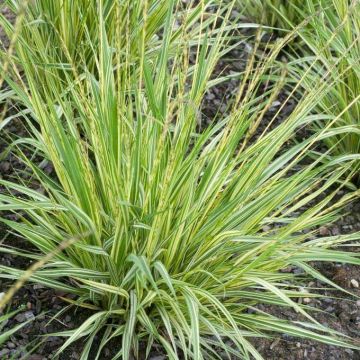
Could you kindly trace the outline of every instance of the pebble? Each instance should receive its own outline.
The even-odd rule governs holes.
[[[280,338],[278,338],[274,340],[270,346],[270,348],[271,350],[275,348],[280,341]]]
[[[43,356],[36,354],[31,355],[28,359],[29,360],[43,360],[44,358]]]
[[[42,304],[40,300],[36,300],[36,302],[35,309],[37,314],[39,314],[41,312]]]
[[[334,303],[334,300],[330,298],[324,298],[321,300],[325,303],[329,304]]]
[[[332,235],[337,236],[335,235],[340,235],[340,231],[339,227],[336,226],[332,228]]]
[[[45,286],[40,284],[37,284],[33,285],[33,287],[34,290],[44,289],[45,287]]]
[[[35,317],[33,312],[32,311],[29,311],[25,312],[25,317],[27,320],[34,319]]]
[[[24,322],[26,320],[25,313],[20,313],[15,316],[15,320],[20,323]]]
[[[271,105],[270,109],[273,110],[275,108],[279,107],[281,104],[281,102],[277,100],[275,101],[271,104]]]
[[[14,343],[10,342],[9,343],[8,341],[7,346],[9,349],[14,349],[16,346]]]
[[[45,315],[42,313],[38,315],[37,318],[40,322],[41,321],[45,319]]]
[[[319,229],[319,233],[322,237],[323,236],[329,235],[329,231],[325,226],[321,226]]]
[[[326,308],[325,311],[325,312],[330,313],[334,311],[334,307],[330,306]]]
[[[7,355],[10,351],[10,350],[6,348],[0,351],[0,359],[1,359]]]
[[[45,159],[44,160],[43,159],[39,165],[40,170],[41,169],[45,169],[46,165],[47,167],[49,163],[49,161]]]
[[[40,186],[41,187],[39,187],[36,189],[34,190],[36,191],[40,194],[43,195],[45,195],[45,189],[44,188]]]
[[[351,284],[354,288],[359,288],[359,282],[357,280],[353,279],[352,278],[350,282]]]
[[[28,342],[29,336],[27,333],[23,332],[20,332],[22,333],[18,333],[20,334],[18,335],[22,337],[24,341]]]
[[[296,267],[295,267],[293,271],[295,275],[296,274],[302,274],[306,272],[301,268],[297,267]]]
[[[306,298],[303,299],[303,301],[305,304],[309,304],[311,301],[311,299],[306,297]]]
[[[35,317],[32,311],[25,311],[27,312],[20,313],[15,316],[15,320],[20,323],[25,322],[27,320],[34,319]]]
[[[211,100],[215,99],[215,95],[212,93],[210,93],[206,95],[207,100]]]
[[[356,303],[357,306],[360,307],[360,300],[357,300]]]
[[[10,169],[10,163],[6,161],[2,161],[4,162],[1,162],[0,167],[1,172],[8,172]]]

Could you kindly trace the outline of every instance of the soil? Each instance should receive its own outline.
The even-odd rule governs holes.
[[[13,356],[20,358],[28,354],[40,336],[75,328],[81,324],[89,314],[87,311],[72,308],[55,318],[53,317],[68,305],[60,297],[67,295],[28,282],[16,295],[11,304],[12,308],[25,308],[5,325],[6,329],[30,319],[34,319],[10,338],[8,342],[0,349],[0,360],[9,359]],[[318,263],[312,264],[316,269],[342,287],[355,295],[352,297],[341,292],[327,289],[327,286],[319,281],[304,282],[304,286],[309,286],[325,297],[310,300],[309,304],[322,311],[312,314],[321,324],[326,325],[351,337],[360,343],[360,267],[334,263]],[[326,345],[313,341],[294,338],[285,334],[280,336],[276,335],[270,339],[257,338],[251,340],[265,359],[290,360],[310,359],[315,360],[360,360],[360,351]],[[225,113],[227,101],[238,85],[236,79],[213,89],[206,94],[202,114],[202,123],[208,123],[218,111]],[[360,231],[360,200],[347,206],[341,219],[334,223],[320,229],[321,236],[345,234]],[[56,351],[63,342],[62,338],[51,336],[45,336],[41,345],[35,349],[28,358],[32,360],[52,359]],[[230,56],[219,64],[219,69],[228,73],[239,71],[246,61],[246,51],[241,47],[231,52]],[[13,155],[9,154],[0,161],[0,178],[11,178],[17,171],[26,169],[20,160]],[[301,316],[293,311],[273,306],[266,306],[259,304],[259,308],[284,319],[301,320]],[[22,258],[0,253],[0,264],[23,269],[27,268],[30,263]],[[29,248],[28,242],[7,233],[7,229],[0,227],[0,239],[5,238],[4,242],[25,250]],[[59,356],[61,360],[79,359],[84,343],[80,341]],[[25,136],[26,132],[20,121],[13,123],[4,130],[9,133]],[[109,344],[101,358],[105,360],[113,358],[118,340],[114,340],[116,344]],[[277,121],[284,119],[292,110],[297,102],[291,100],[285,107]],[[268,120],[285,99],[286,94],[281,93],[268,114]],[[154,348],[149,359],[156,360],[166,359],[160,349]],[[12,283],[0,279],[0,294]],[[0,155],[7,145],[6,137],[1,137],[0,142]],[[301,274],[296,267],[283,270]],[[49,174],[52,170],[51,164],[46,164]],[[358,251],[355,246],[348,251]]]

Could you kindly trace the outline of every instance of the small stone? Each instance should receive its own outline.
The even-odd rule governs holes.
[[[15,316],[15,320],[20,323],[24,322],[26,320],[25,313],[20,313]]]
[[[280,270],[282,271],[280,272],[285,273],[289,273],[293,272],[293,268],[292,266],[289,266]]]
[[[323,298],[322,301],[327,304],[331,304],[334,303],[334,300],[330,298]]]
[[[5,173],[9,171],[10,169],[10,163],[7,161],[5,161],[0,164],[0,168],[1,172],[5,172]]]
[[[311,299],[306,297],[306,298],[303,299],[304,304],[309,304],[311,301]]]
[[[42,360],[44,359],[42,355],[35,354],[31,355],[28,359],[29,360]]]
[[[40,186],[41,187],[39,187],[34,191],[37,191],[39,194],[44,195],[45,195],[45,189],[44,188]]]
[[[293,271],[295,275],[296,274],[303,274],[305,272],[302,268],[296,267],[295,267]]]
[[[297,342],[296,345],[299,349],[301,347],[301,343],[299,342]]]
[[[46,167],[47,165],[48,167],[49,162],[48,160],[45,160],[41,161],[41,163],[39,165],[40,170],[41,169],[45,169]]]
[[[12,349],[14,349],[16,346],[14,343],[10,342],[7,343],[7,348]]]
[[[339,227],[335,226],[334,228],[333,226],[331,233],[332,231],[332,235],[337,236],[335,235],[340,235],[340,231]]]
[[[359,284],[357,280],[353,279],[352,278],[350,282],[351,284],[354,288],[359,288]]]
[[[211,92],[207,94],[206,95],[207,100],[211,100],[215,99],[215,95]]]
[[[325,311],[325,312],[330,313],[334,311],[334,307],[330,306],[326,308]]]
[[[42,305],[42,304],[40,300],[36,300],[35,310],[38,315],[41,311]]]
[[[45,319],[45,315],[42,313],[43,314],[39,314],[37,317],[38,320],[41,321]]]
[[[46,287],[40,284],[35,284],[33,287],[34,290],[44,289]]]
[[[19,336],[21,336],[21,338],[27,342],[28,342],[29,336],[27,333],[23,332],[19,333]]]
[[[24,315],[27,320],[34,319],[35,317],[32,311],[28,311],[24,313]]]
[[[329,231],[325,226],[321,226],[319,229],[319,232],[321,236],[324,236],[329,235]]]
[[[275,339],[274,341],[270,346],[270,348],[271,350],[275,348],[280,341],[280,338]]]
[[[356,303],[357,306],[360,307],[360,300],[357,300]]]
[[[6,348],[0,351],[0,359],[6,358],[5,357],[10,351],[10,350]]]
[[[277,100],[275,100],[271,105],[270,109],[272,110],[272,109],[276,108],[281,105],[281,102]]]

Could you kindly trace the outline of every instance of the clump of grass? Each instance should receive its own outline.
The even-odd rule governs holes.
[[[259,24],[269,27],[288,30],[299,24],[304,19],[299,13],[304,11],[304,6],[309,1],[295,0],[290,1],[286,0],[237,0],[237,5],[240,10],[242,10],[244,15],[249,19]],[[313,3],[319,0],[311,0]]]
[[[332,124],[334,128],[343,130],[337,135],[323,141],[333,155],[346,154],[359,161],[354,163],[355,171],[354,183],[360,184],[359,172],[360,168],[360,96],[359,92],[360,86],[360,3],[356,1],[343,2],[333,1],[320,1],[322,8],[320,16],[314,17],[304,29],[298,33],[306,49],[305,55],[302,49],[296,49],[297,54],[293,55],[290,64],[291,72],[297,82],[305,71],[309,74],[302,84],[305,92],[310,91],[319,78],[334,78],[334,84],[330,88],[328,94],[320,100],[316,111],[329,115],[329,121],[337,116],[337,121]],[[316,123],[317,127],[323,127],[327,122],[321,121]],[[298,53],[304,54],[299,58]]]
[[[1,180],[1,184],[19,195],[0,194],[0,210],[17,212],[22,217],[20,222],[2,219],[13,231],[27,239],[39,252],[30,253],[3,246],[0,250],[38,260],[49,254],[47,264],[31,275],[31,280],[76,296],[76,300],[67,299],[68,303],[92,310],[93,314],[77,329],[55,335],[67,337],[59,353],[80,338],[86,338],[81,358],[88,359],[96,335],[102,335],[94,356],[99,359],[104,346],[113,338],[121,336],[117,357],[125,359],[139,355],[140,344],[146,343],[146,357],[154,343],[161,345],[169,358],[206,359],[261,357],[248,339],[275,331],[340,346],[355,347],[350,340],[316,322],[308,313],[309,307],[296,302],[296,298],[314,295],[300,291],[296,274],[280,272],[286,266],[295,265],[332,286],[336,286],[308,265],[312,260],[360,263],[357,255],[329,248],[359,238],[358,234],[308,240],[315,227],[337,219],[338,209],[357,194],[345,196],[334,205],[329,205],[337,193],[339,179],[353,164],[346,157],[338,156],[331,162],[321,162],[326,153],[304,166],[308,151],[316,142],[334,134],[328,127],[292,147],[286,147],[298,129],[322,118],[311,113],[333,80],[319,82],[316,90],[309,93],[286,120],[269,132],[266,128],[254,142],[254,136],[283,83],[270,84],[265,94],[257,95],[263,78],[272,67],[280,48],[274,48],[268,59],[257,63],[252,55],[228,114],[216,120],[201,133],[197,131],[202,101],[207,90],[225,78],[212,78],[216,63],[232,47],[231,6],[209,9],[205,3],[180,10],[180,1],[168,2],[166,13],[154,32],[160,37],[156,44],[148,39],[150,2],[128,2],[143,10],[138,14],[142,24],[140,36],[132,37],[138,21],[112,27],[106,21],[122,24],[121,7],[118,1],[108,10],[106,1],[98,1],[93,22],[80,21],[78,30],[85,34],[81,45],[72,54],[60,31],[49,47],[47,34],[41,28],[52,29],[54,24],[40,11],[49,2],[37,0],[28,14],[11,60],[12,72],[5,76],[13,98],[25,109],[18,113],[27,121],[31,137],[16,142],[20,154],[45,192],[40,193],[23,184]],[[295,323],[279,319],[256,308],[259,303],[290,307],[302,314],[305,320]],[[35,161],[20,152],[23,147],[52,163],[57,177],[50,178]],[[25,274],[21,270],[0,266],[1,278],[19,279]],[[76,239],[61,252],[57,251],[66,239]],[[197,10],[198,23],[190,26],[191,18]],[[345,161],[346,165],[336,172],[336,165]],[[26,82],[18,75],[21,66]]]
[[[252,19],[261,24],[286,30],[297,28],[297,41],[291,44],[290,55],[290,73],[295,79],[295,84],[306,73],[306,78],[302,83],[302,94],[312,90],[314,85],[322,77],[332,77],[334,81],[328,94],[323,97],[315,111],[329,115],[328,122],[335,117],[339,118],[332,126],[340,130],[337,136],[327,138],[324,142],[325,146],[335,155],[346,154],[351,158],[360,158],[360,126],[359,122],[360,110],[359,90],[360,86],[360,49],[359,45],[360,37],[360,5],[358,1],[314,0],[296,3],[292,1],[283,2],[270,0],[269,1],[250,1],[240,2],[239,7],[244,6],[245,12]],[[359,170],[354,175],[353,183],[359,184]],[[324,126],[324,121],[315,122],[315,127],[320,128]],[[360,170],[360,160],[353,165]],[[258,14],[262,14],[260,19]]]

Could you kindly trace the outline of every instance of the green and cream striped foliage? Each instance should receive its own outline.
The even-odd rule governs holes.
[[[237,76],[243,80],[229,104],[229,113],[217,117],[201,132],[197,129],[205,92],[218,83],[226,81],[228,76],[214,77],[214,70],[220,58],[239,42],[230,5],[214,7],[211,2],[151,1],[80,1],[73,14],[66,0],[60,10],[54,2],[35,0],[27,14],[6,79],[11,90],[4,90],[8,100],[15,102],[30,132],[29,137],[17,140],[14,145],[44,191],[33,191],[28,183],[0,180],[10,193],[0,193],[0,210],[21,214],[21,222],[9,221],[4,214],[1,220],[38,250],[31,253],[3,246],[0,250],[38,260],[50,253],[55,255],[29,280],[77,296],[69,303],[92,310],[92,314],[79,328],[55,334],[66,338],[59,353],[81,337],[85,340],[81,359],[87,359],[91,351],[97,360],[108,342],[119,336],[117,358],[137,357],[145,343],[145,358],[154,344],[160,345],[170,359],[262,358],[249,339],[275,332],[315,339],[332,345],[355,347],[350,340],[316,322],[308,313],[309,307],[298,303],[296,298],[316,295],[299,291],[299,281],[296,275],[280,271],[290,265],[298,266],[310,275],[336,286],[311,267],[310,261],[335,261],[360,264],[359,256],[330,248],[359,238],[359,234],[313,239],[314,228],[337,218],[339,208],[358,194],[347,195],[331,205],[339,187],[339,179],[352,167],[352,161],[340,155],[325,163],[326,153],[309,162],[307,152],[314,144],[335,134],[333,129],[326,127],[298,144],[288,147],[298,129],[322,119],[312,111],[327,92],[329,83],[322,81],[299,104],[289,117],[272,129],[259,130],[266,113],[281,89],[282,82],[273,82],[261,96],[258,91],[264,76],[272,72],[280,47],[275,49],[266,61],[257,62],[251,55],[246,70]],[[258,303],[292,307],[307,319],[298,323],[279,319],[256,309]],[[24,148],[54,165],[55,176],[49,177],[37,163],[22,152]],[[0,265],[1,278],[18,279],[24,271]],[[76,238],[61,252],[55,251],[66,240]],[[97,349],[91,349],[96,335],[101,339]],[[56,19],[58,11],[67,11],[71,15]],[[73,37],[80,37],[78,46],[74,47]],[[162,17],[154,16],[157,10],[165,11]],[[17,78],[20,66],[24,75]],[[9,35],[13,28],[7,23]]]

